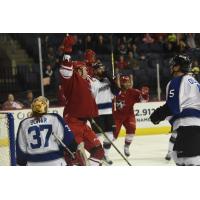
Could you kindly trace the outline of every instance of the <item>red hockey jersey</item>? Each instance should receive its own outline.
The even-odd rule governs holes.
[[[117,116],[131,115],[134,114],[133,109],[134,104],[139,102],[143,100],[147,100],[148,98],[148,94],[142,94],[141,91],[140,91],[136,89],[132,89],[132,88],[125,91],[121,91],[117,97],[116,95],[116,110],[114,111],[114,115]]]
[[[90,81],[84,79],[78,74],[74,72],[73,71],[73,66],[67,67],[69,66],[61,66],[60,70],[62,87],[63,89],[64,95],[66,99],[66,103],[64,109],[64,116],[68,115],[72,117],[81,118],[87,118],[94,117],[98,116],[98,109],[94,98],[92,94],[91,89]]]

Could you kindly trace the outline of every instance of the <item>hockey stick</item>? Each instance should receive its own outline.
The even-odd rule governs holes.
[[[114,59],[113,46],[113,40],[112,33],[110,38],[111,50],[111,60],[112,68],[112,72],[113,78],[115,76],[115,72],[114,63]]]
[[[62,141],[56,134],[55,135],[53,131],[52,134],[55,138],[62,146],[72,157],[74,160],[75,158],[74,154],[70,151],[70,150]]]
[[[84,161],[85,161],[85,165],[88,166],[90,166],[87,156],[85,152],[84,143],[82,142],[78,145],[77,149],[81,152],[81,156]]]
[[[86,166],[89,166],[89,164],[85,151],[83,142],[81,142],[78,146],[77,148],[79,151],[83,161],[84,161]],[[56,139],[63,147],[72,157],[74,160],[75,158],[75,156],[70,150],[62,141],[57,135],[52,132],[52,133]]]
[[[103,134],[104,136],[110,143],[120,155],[129,166],[133,166],[131,164],[119,150],[115,145],[109,138],[102,129],[95,121],[92,117],[91,119],[91,123],[99,130],[99,132]]]

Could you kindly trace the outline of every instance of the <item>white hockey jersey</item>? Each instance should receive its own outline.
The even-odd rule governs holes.
[[[43,166],[45,165],[56,166],[66,165],[64,158],[64,154],[63,148],[56,138],[55,139],[54,133],[67,147],[71,143],[74,137],[72,133],[68,127],[64,122],[60,115],[56,114],[46,114],[39,118],[32,118],[34,117],[27,118],[20,123],[17,134],[16,145],[16,149],[17,165],[29,165],[34,166],[39,165]]]
[[[200,84],[190,75],[186,75],[184,76],[176,77],[169,82],[166,89],[167,98],[166,102],[169,108],[172,113],[172,116],[167,118],[172,125],[174,131],[175,130],[181,126],[200,126]]]
[[[96,103],[98,107],[99,116],[100,115],[112,114],[112,100],[114,96],[111,91],[110,84],[110,80],[109,82],[108,78],[105,78],[101,81],[95,78],[92,78],[91,85],[93,95],[95,98]]]

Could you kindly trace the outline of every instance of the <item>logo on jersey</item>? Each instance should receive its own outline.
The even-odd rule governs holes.
[[[122,101],[117,101],[116,104],[116,109],[118,110],[122,110],[125,106],[125,101],[124,100]]]

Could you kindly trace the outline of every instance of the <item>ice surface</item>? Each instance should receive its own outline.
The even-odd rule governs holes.
[[[175,165],[173,161],[166,161],[165,158],[168,148],[168,144],[170,135],[168,134],[162,134],[160,135],[136,136],[135,136],[132,145],[131,143],[130,151],[131,155],[128,159],[130,163],[134,166],[166,166]],[[126,163],[117,152],[113,147],[112,147],[110,151],[110,159],[113,160],[113,165],[116,166],[124,166],[128,165]],[[123,154],[124,152],[123,148],[124,144],[124,137],[119,137],[114,143]]]

